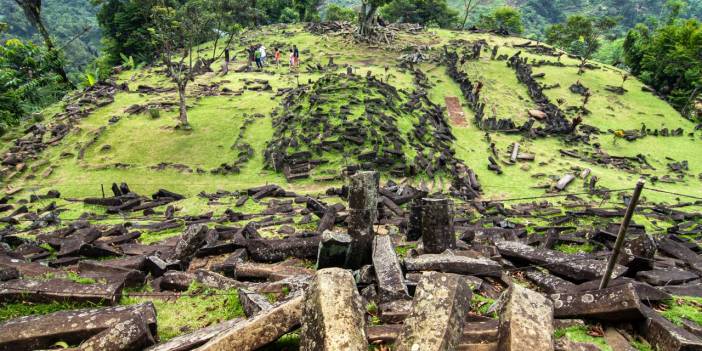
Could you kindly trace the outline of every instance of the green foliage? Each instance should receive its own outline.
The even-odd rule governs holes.
[[[495,302],[495,300],[481,295],[474,292],[471,299],[471,310],[483,316],[488,316],[492,318],[497,318],[497,316],[494,312],[489,316],[488,311]]]
[[[122,55],[135,57],[137,61],[148,62],[154,58],[156,50],[154,39],[148,29],[153,25],[152,20],[153,9],[156,4],[156,0],[97,0],[93,1],[100,6],[97,18],[103,33],[102,44],[104,52],[112,64],[118,64]]]
[[[284,23],[296,23],[300,22],[300,17],[299,13],[292,8],[291,7],[287,7],[283,9],[279,18],[279,22]]]
[[[392,22],[397,22],[418,23],[423,24],[434,23],[439,27],[446,28],[455,26],[458,19],[458,12],[448,7],[446,0],[394,0],[381,9],[381,15],[385,18]]]
[[[554,331],[554,339],[559,339],[565,337],[575,342],[591,343],[597,346],[600,350],[607,351],[612,351],[612,349],[606,342],[603,337],[596,337],[589,335],[587,326],[573,326],[568,328],[558,329]]]
[[[616,26],[617,20],[612,17],[601,17],[597,18],[578,15],[568,17],[566,23],[561,23],[550,26],[546,31],[546,41],[550,44],[557,46],[573,54],[579,55],[585,59],[588,59],[600,48],[602,35]]]
[[[351,21],[349,22],[355,21],[357,16],[356,12],[349,8],[342,7],[335,4],[331,4],[327,6],[324,18],[327,21]]]
[[[521,19],[521,13],[518,9],[508,6],[496,8],[491,14],[481,16],[478,23],[478,27],[485,30],[501,31],[505,31],[511,34],[521,34],[524,30],[524,29]]]
[[[29,42],[23,42],[17,39],[10,39],[0,46],[0,135],[11,126],[16,125],[24,117],[60,99],[68,88],[62,83],[60,78],[54,71],[56,65],[60,65],[61,61],[54,55],[49,53],[44,49]]]
[[[630,68],[633,74],[637,75],[642,81],[668,97],[669,103],[685,115],[691,116],[693,111],[691,107],[694,102],[694,97],[702,92],[702,37],[702,23],[694,19],[673,21],[656,29],[652,29],[642,24],[638,25],[628,33],[623,45],[625,61]]]
[[[562,244],[556,245],[554,249],[568,254],[589,253],[593,252],[595,248],[594,244],[588,243],[579,245],[573,244]]]

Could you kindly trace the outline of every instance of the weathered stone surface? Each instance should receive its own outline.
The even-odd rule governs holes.
[[[448,252],[443,254],[427,254],[405,259],[405,266],[408,271],[436,271],[448,273],[453,273],[467,275],[501,277],[501,266],[496,262],[486,258],[472,258],[464,256],[455,255]]]
[[[664,238],[659,241],[658,245],[659,249],[669,255],[678,259],[682,260],[695,270],[700,273],[702,273],[702,258],[697,254],[684,245],[669,238]]]
[[[55,342],[62,341],[72,344],[78,344],[84,340],[109,328],[122,321],[130,319],[133,313],[141,314],[146,322],[153,336],[156,332],[156,312],[152,303],[148,302],[143,304],[92,309],[85,309],[70,311],[61,311],[46,315],[22,317],[10,320],[0,324],[0,351],[27,351],[51,347]]]
[[[550,296],[553,301],[555,316],[559,318],[588,318],[609,321],[627,321],[639,319],[642,315],[640,311],[641,305],[640,299],[636,293],[636,288],[634,284],[623,284],[599,290],[580,292],[553,294]]]
[[[82,276],[99,280],[99,279],[103,279],[111,284],[124,284],[125,287],[138,287],[144,284],[146,276],[142,271],[134,269],[126,268],[108,264],[104,262],[88,260],[83,260],[78,263],[78,270]]]
[[[671,298],[670,294],[667,293],[661,289],[658,289],[648,284],[640,282],[628,277],[619,277],[609,282],[608,287],[609,288],[616,286],[628,284],[633,284],[635,288],[637,296],[644,302],[659,301],[667,300]],[[595,280],[577,285],[571,292],[580,291],[582,292],[587,291],[598,290],[601,280]]]
[[[12,266],[0,265],[0,282],[14,279],[18,279],[20,277],[20,273],[18,269]]]
[[[79,348],[82,351],[138,351],[155,344],[154,338],[143,316],[133,311],[130,318],[121,321],[108,328],[83,342]]]
[[[392,243],[391,237],[387,235],[376,235],[373,241],[373,245],[372,260],[377,280],[378,292],[380,296],[380,301],[385,302],[397,299],[409,299],[409,295],[404,280],[400,265]]]
[[[349,271],[337,268],[326,268],[318,271],[315,278],[306,293],[300,338],[300,349],[308,351],[321,350],[340,350],[338,349],[364,351],[368,349],[365,326],[365,312],[352,275]]]
[[[702,297],[702,284],[685,284],[687,285],[668,286],[664,287],[665,291],[671,294],[676,295]]]
[[[424,252],[431,254],[439,254],[448,249],[454,249],[456,246],[456,240],[453,225],[453,216],[450,199],[434,199],[426,198],[422,200],[422,218],[421,222],[422,240]]]
[[[652,285],[657,286],[676,285],[685,283],[699,278],[699,275],[692,272],[674,268],[668,269],[657,269],[649,271],[641,271],[636,274],[637,279],[644,281]]]
[[[271,281],[275,281],[301,275],[314,275],[313,271],[305,268],[289,266],[281,264],[270,264],[245,262],[237,265],[235,269],[235,275],[236,279],[262,279]]]
[[[317,258],[317,269],[320,269],[332,267],[345,267],[348,252],[351,241],[351,237],[346,233],[331,231],[328,230],[323,232],[321,242],[320,240]]]
[[[238,291],[239,300],[246,316],[250,317],[260,312],[272,308],[272,305],[265,296],[259,294],[252,291],[246,289],[240,288]]]
[[[589,343],[575,342],[564,337],[555,342],[554,346],[555,351],[600,351],[601,349],[597,346],[593,344]]]
[[[537,286],[543,291],[547,293],[566,292],[573,290],[576,286],[575,284],[553,275],[536,270],[525,271],[525,277]]]
[[[198,330],[194,332],[173,338],[164,343],[152,346],[146,349],[145,351],[188,351],[200,346],[225,331],[234,327],[238,323],[244,321],[244,319],[239,318],[227,321],[204,328]]]
[[[256,316],[241,323],[236,324],[230,329],[224,332],[197,349],[199,351],[226,351],[235,350],[248,351],[255,350],[274,341],[295,328],[300,324],[304,300],[304,296],[298,296]]]
[[[348,233],[352,239],[346,266],[354,270],[371,261],[372,244],[373,234],[373,225],[377,218],[379,175],[377,172],[358,172],[350,177],[349,192],[349,205],[350,211],[348,219]]]
[[[176,245],[173,259],[187,262],[205,243],[208,229],[207,226],[200,224],[196,224],[188,227],[179,239]]]
[[[400,334],[396,343],[396,350],[400,351],[421,350],[454,350],[460,342],[465,321],[465,316],[470,307],[472,293],[465,279],[458,275],[432,272],[425,274],[416,289],[411,313],[405,320]]]
[[[121,297],[122,286],[117,284],[82,284],[67,280],[55,279],[41,281],[17,279],[0,283],[0,302],[18,301],[19,300],[29,302],[50,302],[59,301],[90,302],[98,304],[115,304]]]
[[[642,306],[641,310],[646,318],[644,322],[640,324],[639,329],[640,334],[649,342],[654,349],[661,351],[698,351],[702,350],[702,340],[691,333],[667,320],[657,312],[651,309],[646,306]]]
[[[249,256],[252,260],[259,262],[279,262],[291,257],[303,259],[313,259],[317,257],[320,240],[320,236],[313,236],[315,237],[301,238],[273,239],[253,239],[248,241],[247,248]]]
[[[544,265],[550,272],[567,278],[574,281],[584,281],[593,280],[601,277],[605,270],[607,262],[593,259],[572,260],[574,258],[567,254],[552,250],[534,248],[522,243],[513,241],[496,241],[496,245],[500,254],[505,257],[534,264]],[[619,265],[615,265],[611,278],[615,278],[626,272],[626,267]]]
[[[512,351],[523,350],[535,350],[546,351],[554,349],[553,332],[553,303],[542,295],[536,292],[513,283],[505,293],[503,302],[498,313],[500,320],[498,345],[500,350]]]

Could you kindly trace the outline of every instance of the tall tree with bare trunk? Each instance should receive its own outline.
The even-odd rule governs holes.
[[[64,68],[59,59],[59,53],[54,44],[48,31],[41,18],[42,0],[14,0],[17,5],[22,9],[28,22],[39,32],[43,39],[48,52],[54,56],[55,62],[53,70],[60,76],[64,83],[68,84],[69,86],[73,86],[68,77]]]

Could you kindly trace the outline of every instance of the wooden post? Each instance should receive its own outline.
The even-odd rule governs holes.
[[[623,246],[627,230],[645,183],[644,179],[640,179],[637,183],[633,194],[629,204],[626,210],[624,218],[620,226],[611,257],[608,262],[605,273],[599,286],[599,289],[605,289],[610,281],[612,272],[616,264],[620,251]]]

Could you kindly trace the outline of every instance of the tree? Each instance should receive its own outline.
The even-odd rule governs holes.
[[[423,24],[433,23],[443,28],[453,27],[458,19],[458,13],[449,7],[446,0],[393,0],[381,9],[382,16],[392,22],[418,23]]]
[[[292,8],[288,7],[285,7],[280,15],[279,22],[284,23],[296,23],[300,22],[300,17],[299,13]]]
[[[481,16],[478,23],[478,27],[485,30],[489,30],[509,33],[510,34],[521,34],[523,31],[523,26],[521,20],[521,14],[519,10],[515,8],[507,6],[503,6],[495,9],[491,14]]]
[[[41,0],[15,0],[16,4],[21,7],[28,21],[31,25],[35,27],[42,37],[49,54],[55,56],[55,59],[49,61],[54,63],[53,69],[61,78],[65,83],[72,86],[72,85],[61,62],[59,50],[55,48],[55,46],[41,18],[41,10],[42,4]]]
[[[667,97],[669,103],[684,115],[690,117],[693,113],[695,100],[702,92],[702,37],[702,23],[694,19],[688,20],[676,20],[653,30],[641,24],[629,31],[624,42],[624,52],[625,62],[630,68],[632,73],[637,76],[645,83]]]
[[[616,18],[607,16],[598,18],[576,15],[568,17],[565,23],[557,24],[553,25],[546,30],[546,41],[550,44],[555,45],[574,54],[579,55],[581,59],[578,74],[584,73],[586,64],[601,45],[600,41],[603,35],[614,28],[617,24],[618,20]]]
[[[324,18],[327,21],[346,21],[353,22],[356,18],[356,14],[353,10],[349,8],[345,8],[335,4],[331,4],[327,6],[326,11]]]
[[[24,116],[59,100],[65,92],[69,88],[54,69],[54,56],[45,49],[35,45],[31,42],[23,42],[17,39],[10,39],[0,46],[0,135],[9,127],[16,124]]]
[[[463,18],[460,29],[465,29],[466,25],[468,19],[470,14],[476,9],[478,5],[480,5],[486,1],[484,0],[463,0],[464,17]]]
[[[195,47],[207,36],[208,31],[212,30],[214,19],[211,14],[208,14],[200,3],[195,1],[186,3],[175,8],[167,5],[164,1],[160,1],[152,10],[153,27],[148,28],[161,60],[167,70],[167,74],[176,85],[179,99],[179,128],[190,129],[187,115],[186,96],[186,89],[189,82],[194,81],[194,77],[206,69],[207,64],[200,56]]]
[[[358,17],[359,25],[358,34],[363,37],[368,38],[372,36],[375,31],[374,29],[377,25],[377,19],[376,14],[379,8],[385,4],[389,3],[389,0],[362,0],[360,12]]]

